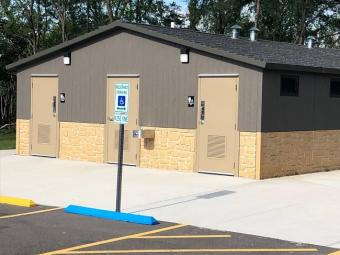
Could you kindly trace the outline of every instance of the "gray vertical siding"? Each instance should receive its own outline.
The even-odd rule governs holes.
[[[17,118],[22,119],[30,119],[31,98],[30,79],[21,72],[17,74]]]
[[[140,125],[145,126],[151,126],[185,128],[196,128],[196,116],[197,108],[187,108],[187,96],[193,95],[197,101],[198,79],[198,74],[205,73],[238,73],[240,78],[239,95],[239,121],[238,126],[241,131],[256,131],[261,129],[262,71],[242,64],[211,56],[195,51],[190,52],[190,64],[181,64],[179,60],[179,48],[175,45],[162,42],[128,32],[121,32],[112,36],[72,51],[72,66],[63,65],[62,56],[57,57],[20,71],[17,75],[18,83],[18,118],[29,119],[30,115],[30,89],[29,82],[31,74],[40,74],[57,73],[59,77],[59,92],[66,92],[66,104],[59,104],[59,121],[66,121],[92,123],[106,123],[106,74],[140,74]]]
[[[263,96],[262,119],[262,131],[268,132],[281,131],[296,131],[319,130],[329,130],[340,129],[340,98],[334,98],[330,97],[330,79],[335,76],[328,75],[316,74],[269,71],[263,72]],[[299,76],[299,97],[284,97],[280,96],[280,78],[282,74],[291,74]]]

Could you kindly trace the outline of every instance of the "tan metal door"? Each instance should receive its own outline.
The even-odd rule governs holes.
[[[107,119],[106,123],[107,129],[107,161],[115,164],[118,160],[118,150],[119,128],[119,124],[113,122],[114,111],[115,95],[115,84],[129,84],[129,105],[128,122],[125,126],[124,141],[124,153],[123,160],[124,164],[137,165],[137,161],[138,157],[140,141],[132,136],[133,130],[138,129],[138,87],[139,79],[130,77],[113,77],[111,78],[107,78]]]
[[[56,157],[58,145],[57,143],[58,133],[58,78],[54,77],[35,77],[31,79],[32,85],[32,121],[31,154],[34,155]]]
[[[203,171],[230,174],[235,174],[236,163],[236,159],[238,147],[236,126],[237,116],[237,88],[238,78],[232,77],[205,77],[199,79],[198,126],[198,170]]]

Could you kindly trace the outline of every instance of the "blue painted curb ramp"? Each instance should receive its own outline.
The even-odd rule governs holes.
[[[121,221],[122,221],[139,224],[148,225],[154,225],[159,223],[154,217],[150,216],[146,216],[127,213],[117,212],[111,211],[92,208],[79,206],[75,205],[70,205],[64,209],[65,212],[70,213],[83,215],[106,219]]]

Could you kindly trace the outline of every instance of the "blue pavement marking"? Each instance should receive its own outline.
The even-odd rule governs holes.
[[[70,213],[83,215],[106,219],[114,220],[147,225],[154,225],[159,223],[154,217],[150,216],[139,215],[128,213],[117,212],[111,211],[92,208],[79,206],[75,205],[70,205],[64,209],[65,212]]]

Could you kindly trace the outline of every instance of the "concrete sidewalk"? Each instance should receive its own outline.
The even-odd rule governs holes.
[[[340,248],[340,171],[336,171],[258,181],[231,177],[160,170],[144,169],[124,166],[122,208],[126,211],[155,216],[158,220],[190,224],[201,227],[232,231],[288,240]],[[58,206],[66,206],[70,204],[75,204],[113,210],[115,202],[116,165],[72,161],[68,161],[39,157],[30,157],[16,156],[13,151],[0,152],[0,195],[5,195],[29,198],[40,204]]]

